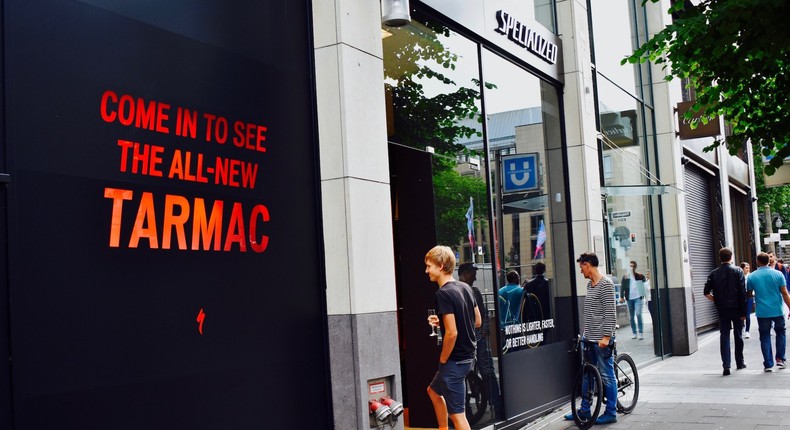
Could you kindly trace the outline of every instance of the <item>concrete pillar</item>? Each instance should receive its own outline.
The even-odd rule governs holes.
[[[326,259],[328,325],[333,409],[336,429],[369,429],[368,400],[369,381],[384,377],[394,398],[402,400],[396,313],[395,279],[383,78],[380,2],[365,0],[336,0],[331,2],[315,0],[313,6],[317,96],[324,240]],[[401,420],[395,428],[403,428]]]

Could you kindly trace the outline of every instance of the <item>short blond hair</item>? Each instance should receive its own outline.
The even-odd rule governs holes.
[[[425,261],[429,261],[441,267],[442,272],[452,274],[455,267],[456,260],[454,253],[450,247],[446,246],[437,245],[425,254]]]

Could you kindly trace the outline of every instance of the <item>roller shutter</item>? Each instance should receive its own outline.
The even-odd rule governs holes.
[[[695,327],[697,329],[710,326],[717,323],[718,317],[714,304],[706,298],[703,293],[708,274],[717,266],[716,253],[714,242],[713,220],[711,194],[711,181],[715,178],[703,170],[691,164],[687,164],[685,170],[686,205],[689,235],[689,253],[694,297]]]

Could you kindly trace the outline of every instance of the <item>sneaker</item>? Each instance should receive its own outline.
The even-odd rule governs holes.
[[[610,413],[605,413],[597,418],[595,423],[598,424],[605,424],[616,423],[617,419],[616,414]]]
[[[731,373],[729,368],[724,368],[723,371],[723,376],[727,376]]]
[[[768,367],[766,367],[765,369],[764,367],[764,372],[772,372],[772,368]]]
[[[580,417],[580,418],[585,419],[589,418],[591,415],[589,411],[578,410],[577,412]],[[565,420],[573,421],[574,417],[572,412],[569,412],[564,416]]]
[[[643,334],[641,332],[638,336],[638,339],[643,340],[644,338]]]
[[[745,369],[747,367],[745,363],[737,365],[737,370]]]
[[[747,332],[745,332],[743,336],[745,339],[749,339],[750,338],[750,334],[747,330]]]
[[[785,368],[786,364],[784,360],[778,360],[777,359],[776,366],[780,368]]]
[[[635,334],[633,334],[632,337],[632,339],[637,339],[637,335]]]

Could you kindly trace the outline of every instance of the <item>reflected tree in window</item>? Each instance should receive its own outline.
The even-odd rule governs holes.
[[[452,32],[442,25],[429,21],[419,22],[415,20],[409,25],[397,28],[387,28],[383,30],[385,88],[388,108],[388,135],[390,141],[420,149],[433,148],[434,192],[437,227],[437,239],[441,244],[456,245],[463,242],[467,235],[466,216],[471,196],[474,200],[475,219],[486,219],[488,211],[486,187],[483,177],[462,175],[458,170],[459,156],[475,155],[484,158],[484,152],[470,150],[460,142],[482,139],[482,121],[480,107],[480,81],[478,77],[476,45]],[[461,61],[473,64],[473,73],[462,72],[458,66]],[[453,49],[465,51],[461,55]],[[485,84],[490,88],[495,88],[494,84]]]

